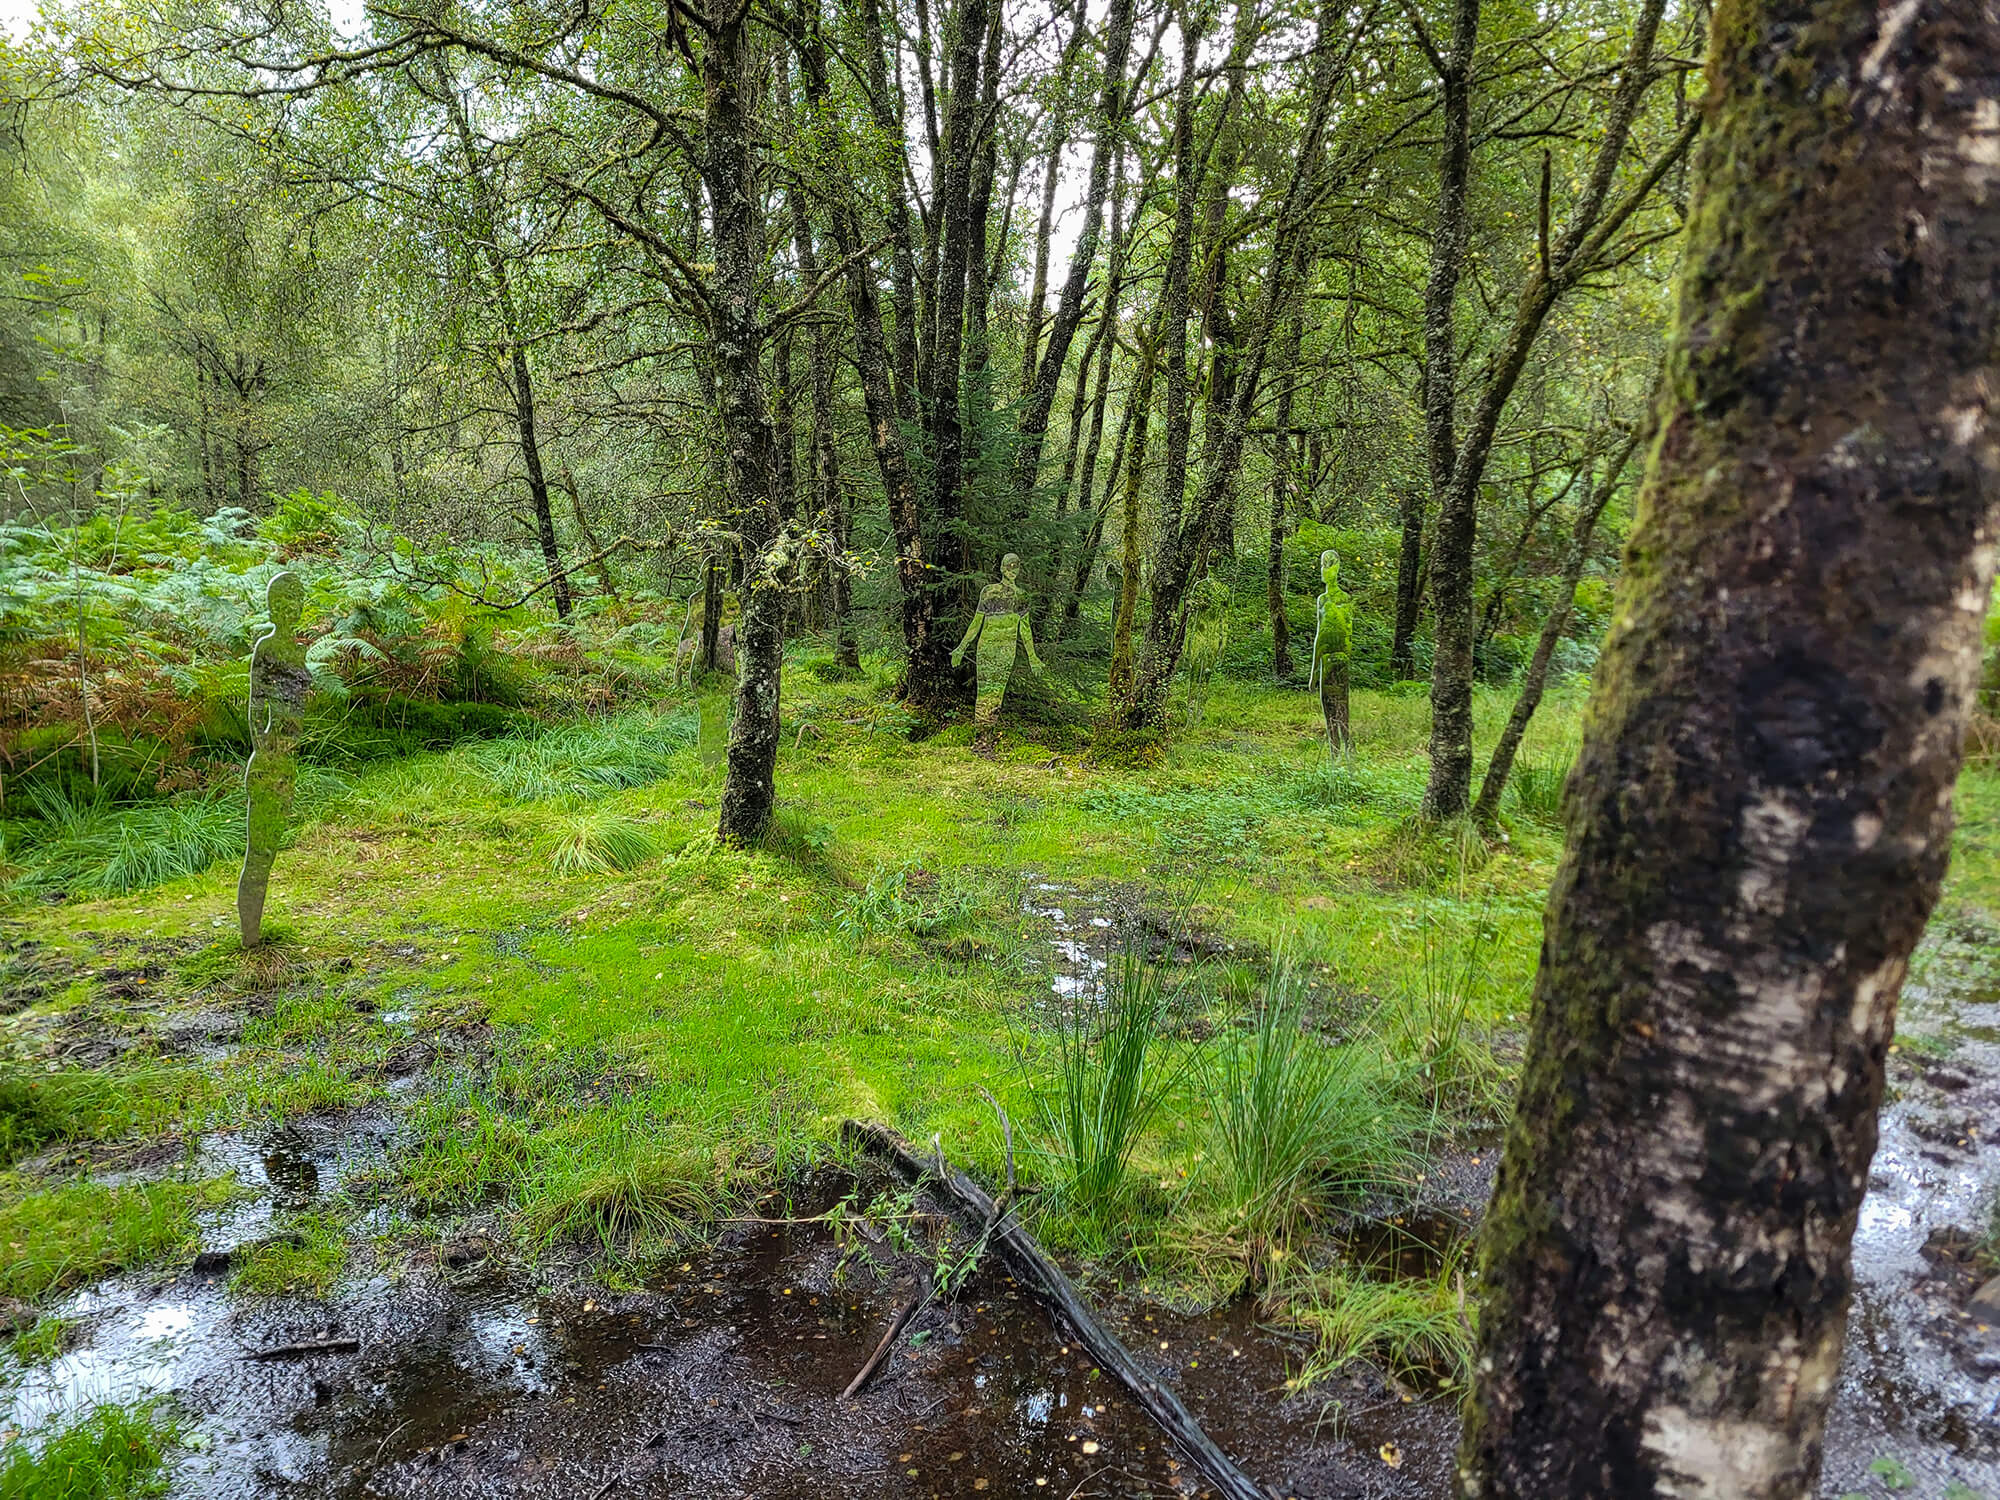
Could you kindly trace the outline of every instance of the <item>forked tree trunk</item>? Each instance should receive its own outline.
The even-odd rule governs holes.
[[[1899,988],[1947,867],[1952,808],[1992,572],[2000,478],[1993,424],[2000,342],[2000,17],[1974,0],[1879,8],[1870,0],[1725,0],[1716,17],[1706,114],[1660,421],[1568,806],[1571,843],[1552,889],[1520,1098],[1485,1231],[1478,1387],[1461,1457],[1461,1493],[1483,1500],[1811,1496],[1851,1292],[1850,1245],[1868,1179]]]
[[[1473,819],[1483,827],[1493,824],[1527,727],[1542,700],[1553,656],[1573,612],[1574,593],[1581,579],[1597,523],[1640,441],[1640,429],[1635,429],[1594,489],[1586,493],[1578,507],[1570,544],[1553,603],[1545,618],[1519,694],[1490,759],[1473,810]]]

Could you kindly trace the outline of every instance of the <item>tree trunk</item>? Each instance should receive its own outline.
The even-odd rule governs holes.
[[[907,203],[900,179],[885,204],[891,237],[892,303],[894,317],[893,366],[896,413],[907,422],[917,416],[918,358],[918,320],[916,286],[916,259]],[[863,33],[868,54],[869,86],[876,128],[897,145],[894,157],[899,175],[902,171],[904,119],[892,99],[879,0],[862,0]]]
[[[1280,682],[1296,674],[1289,650],[1289,625],[1284,596],[1284,541],[1287,511],[1297,479],[1298,465],[1293,453],[1290,432],[1295,382],[1303,340],[1304,298],[1297,299],[1294,304],[1278,359],[1278,377],[1281,383],[1275,412],[1267,568],[1267,608],[1273,637],[1273,672]]]
[[[1656,78],[1651,59],[1664,0],[1645,0],[1635,26],[1593,165],[1558,244],[1549,247],[1546,222],[1543,227],[1544,254],[1519,295],[1513,325],[1490,362],[1484,385],[1439,495],[1439,514],[1431,564],[1435,643],[1431,698],[1430,772],[1422,807],[1426,818],[1440,820],[1466,813],[1471,802],[1474,574],[1478,490],[1498,424],[1546,318],[1558,300],[1596,266],[1605,247],[1693,139],[1693,119],[1636,187],[1613,205],[1608,196],[1643,95]]]
[[[1640,441],[1637,429],[1613,460],[1598,486],[1580,503],[1553,607],[1545,619],[1519,695],[1488,764],[1472,814],[1483,827],[1493,824],[1518,750],[1528,724],[1542,699],[1553,654],[1572,614],[1575,589],[1580,581],[1598,520]]]
[[[1432,496],[1441,506],[1432,562],[1436,659],[1463,648],[1464,661],[1434,667],[1434,682],[1449,681],[1444,726],[1436,725],[1435,685],[1431,783],[1452,787],[1470,777],[1470,643],[1451,637],[1445,615],[1470,596],[1475,514],[1469,507],[1447,513],[1445,506],[1456,462],[1455,417],[1457,396],[1455,303],[1468,245],[1471,77],[1480,19],[1480,0],[1454,0],[1450,51],[1436,60],[1441,86],[1441,136],[1437,214],[1424,301],[1425,359],[1422,384],[1428,477]],[[1405,496],[1396,631],[1392,644],[1392,672],[1410,671],[1410,648],[1418,613],[1416,582],[1424,509],[1422,499]],[[1436,812],[1427,793],[1426,813],[1442,817],[1458,810],[1447,797]],[[1448,764],[1438,765],[1440,744]],[[1456,686],[1463,677],[1463,703]]]
[[[718,555],[710,554],[704,572],[701,635],[698,662],[701,673],[712,673],[718,669],[723,591],[723,563]]]
[[[1079,234],[1056,311],[1050,321],[1047,346],[1038,362],[1034,382],[1023,394],[1012,485],[1018,494],[1031,493],[1037,480],[1046,429],[1070,346],[1084,313],[1088,284],[1099,246],[1112,162],[1129,109],[1125,75],[1133,30],[1134,0],[1110,0],[1103,39],[1102,84],[1096,133]]]
[[[1868,1180],[1900,985],[1947,868],[1954,788],[1978,668],[2000,496],[1992,418],[2000,341],[2000,182],[1991,141],[2000,110],[2000,20],[1969,0],[1881,11],[1871,0],[1725,0],[1716,17],[1704,129],[1659,424],[1567,807],[1571,842],[1552,889],[1519,1101],[1483,1236],[1480,1374],[1461,1458],[1461,1493],[1483,1500],[1813,1495],[1851,1294],[1850,1245]]]
[[[710,329],[734,525],[741,539],[741,610],[735,637],[738,676],[717,831],[724,843],[743,845],[762,835],[774,806],[782,659],[782,625],[791,558],[780,519],[774,434],[765,401],[761,354],[768,337],[759,315],[759,278],[767,260],[750,118],[742,92],[750,76],[746,11],[731,0],[710,0],[710,28],[701,68],[704,97],[701,169],[712,211],[715,265]]]
[[[553,604],[559,619],[568,619],[573,604],[567,575],[563,570],[555,530],[548,486],[541,459],[531,377],[524,346],[517,342],[511,350],[512,390],[519,443],[536,522],[539,543],[550,578]]]
[[[1250,412],[1256,402],[1276,325],[1289,311],[1298,275],[1305,262],[1300,240],[1307,233],[1310,204],[1317,196],[1323,144],[1332,111],[1333,96],[1353,45],[1344,52],[1334,44],[1344,17],[1335,0],[1323,0],[1316,22],[1311,107],[1271,231],[1270,260],[1256,317],[1242,346],[1232,399],[1219,428],[1214,459],[1204,476],[1195,509],[1170,543],[1163,541],[1152,581],[1152,611],[1130,692],[1114,700],[1113,717],[1129,729],[1163,723],[1167,696],[1185,642],[1187,589],[1240,465]]]
[[[906,660],[905,697],[925,703],[949,688],[949,643],[941,639],[936,612],[938,594],[929,575],[921,495],[905,446],[891,379],[890,357],[884,342],[875,274],[862,255],[854,186],[844,141],[837,132],[830,132],[827,147],[835,246],[844,263],[850,313],[855,330],[855,360],[863,393],[871,446],[875,454],[895,540]],[[824,46],[816,29],[802,29],[795,39],[807,97],[817,111],[824,109],[829,95]]]
[[[1126,412],[1133,433],[1124,480],[1120,549],[1120,586],[1113,627],[1112,648],[1108,673],[1109,695],[1116,725],[1116,707],[1131,696],[1134,678],[1134,635],[1142,550],[1139,543],[1142,486],[1148,443],[1156,351],[1150,346],[1142,352],[1137,388],[1128,396]]]

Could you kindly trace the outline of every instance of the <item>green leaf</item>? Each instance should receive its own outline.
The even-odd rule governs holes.
[[[1894,1492],[1909,1488],[1914,1483],[1914,1474],[1898,1459],[1888,1454],[1876,1458],[1869,1466],[1869,1472],[1881,1479],[1885,1487]]]

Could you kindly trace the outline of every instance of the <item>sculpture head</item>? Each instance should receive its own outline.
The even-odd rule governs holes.
[[[288,631],[296,627],[301,614],[304,598],[303,584],[294,572],[282,571],[272,577],[267,587],[267,603],[272,623],[282,631]]]
[[[1320,569],[1323,583],[1330,587],[1338,584],[1339,562],[1337,553],[1330,548],[1322,552],[1320,558]]]
[[[1002,559],[1000,565],[1000,574],[1003,581],[1011,584],[1017,582],[1020,568],[1020,560],[1018,554],[1008,553]]]

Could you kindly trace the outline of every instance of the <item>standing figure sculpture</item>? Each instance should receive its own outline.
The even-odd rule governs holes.
[[[1321,552],[1321,572],[1324,588],[1316,603],[1316,627],[1307,686],[1317,687],[1330,750],[1337,752],[1348,745],[1350,737],[1349,702],[1349,666],[1351,646],[1352,610],[1350,598],[1338,583],[1339,559],[1332,549]]]
[[[311,675],[296,635],[305,589],[296,574],[286,571],[273,576],[266,590],[271,622],[255,641],[250,671],[249,724],[254,749],[244,773],[247,792],[246,853],[237,896],[241,948],[246,950],[258,947],[269,876],[291,807],[297,771],[296,752]]]
[[[1000,563],[1001,580],[986,587],[963,639],[951,654],[952,666],[958,667],[976,639],[977,697],[975,711],[976,744],[981,748],[990,747],[998,715],[1018,649],[1024,647],[1028,660],[1038,674],[1046,673],[1034,643],[1018,580],[1020,558],[1009,552]]]

